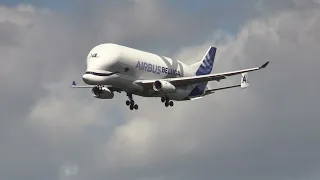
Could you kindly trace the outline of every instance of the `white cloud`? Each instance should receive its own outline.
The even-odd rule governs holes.
[[[68,84],[63,84],[59,86],[55,85],[47,86],[50,96],[40,99],[35,105],[32,110],[30,114],[30,118],[34,124],[38,124],[43,125],[42,129],[43,128],[57,132],[61,131],[66,134],[71,133],[75,131],[83,130],[86,126],[94,124],[99,118],[98,111],[99,113],[100,108],[95,105],[92,101],[80,100],[74,100],[79,97],[72,94],[71,88],[67,89]],[[89,93],[91,91],[85,91]]]
[[[28,17],[32,16],[35,11],[35,9],[33,6],[25,5],[20,5],[15,9],[11,9],[1,6],[0,8],[0,12],[1,16],[0,17],[0,21],[1,23],[8,22],[14,23],[20,25],[27,25],[31,24],[31,19]]]
[[[79,169],[78,165],[74,164],[64,164],[63,166],[62,164],[60,171],[62,172],[60,172],[62,177],[60,178],[63,179],[67,179],[71,176],[75,176],[79,173]]]

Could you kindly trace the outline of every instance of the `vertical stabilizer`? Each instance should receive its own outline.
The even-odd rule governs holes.
[[[214,61],[217,48],[215,47],[210,47],[203,58],[202,59],[202,60],[198,62],[191,65],[192,68],[194,69],[197,76],[199,75],[203,75],[210,74],[213,68]]]
[[[204,57],[203,57],[202,61],[195,63],[190,66],[194,69],[195,69],[195,75],[197,76],[210,74],[212,71],[217,48],[211,46],[208,50]],[[205,83],[200,83],[196,85],[196,86],[192,91],[189,96],[199,96],[203,94],[205,90],[208,83],[209,82],[203,82]]]

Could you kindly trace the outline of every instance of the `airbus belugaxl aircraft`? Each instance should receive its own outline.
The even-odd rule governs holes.
[[[269,62],[267,62],[261,66],[253,68],[220,73],[211,74],[217,48],[211,46],[201,61],[188,65],[182,62],[166,57],[143,51],[115,44],[108,43],[99,45],[93,48],[89,53],[87,59],[87,69],[83,77],[83,81],[89,86],[77,86],[74,81],[71,87],[78,88],[91,88],[93,97],[100,99],[112,99],[114,96],[114,92],[126,92],[129,99],[126,104],[131,110],[139,108],[133,99],[133,95],[148,97],[159,97],[166,107],[174,105],[173,100],[178,101],[185,101],[198,99],[213,93],[216,91],[230,88],[239,87],[245,88],[248,87],[248,72],[259,70],[266,67]],[[207,88],[208,81],[219,81],[241,73],[241,83],[238,85],[214,89]]]

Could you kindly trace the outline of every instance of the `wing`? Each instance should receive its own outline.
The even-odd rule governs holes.
[[[231,86],[219,88],[207,90],[205,91],[204,96],[207,95],[214,93],[216,92],[214,91],[218,91],[232,88],[241,87],[241,85],[233,85],[235,86]]]
[[[187,85],[196,84],[209,81],[219,81],[225,79],[229,76],[233,76],[235,75],[253,71],[256,71],[265,68],[269,63],[270,62],[266,62],[266,63],[259,67],[234,71],[222,73],[212,74],[196,76],[186,77],[175,78],[161,79],[158,80],[164,80],[170,82],[172,85],[177,86],[182,86]],[[156,80],[138,80],[134,82],[143,86],[152,85]]]
[[[74,80],[72,83],[72,88],[94,88],[95,86],[94,85],[86,86],[78,86]],[[108,89],[110,89],[110,91],[115,91],[121,93],[119,92],[124,91],[122,89],[110,86],[107,86]]]
[[[92,88],[96,86],[78,86],[74,80],[72,83],[72,88]]]

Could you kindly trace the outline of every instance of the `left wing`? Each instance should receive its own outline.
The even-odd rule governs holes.
[[[187,77],[173,78],[164,79],[160,79],[158,80],[163,80],[169,82],[173,85],[176,86],[180,86],[187,85],[196,84],[209,81],[219,81],[223,79],[226,79],[226,77],[244,73],[248,72],[255,71],[265,68],[269,63],[269,61],[262,65],[263,66],[253,68],[240,70],[222,73],[212,74],[196,76]],[[138,80],[134,82],[143,86],[152,85],[156,80]]]

